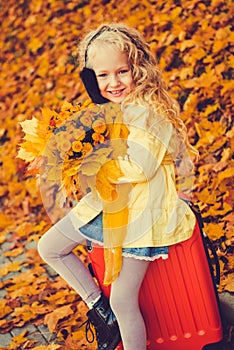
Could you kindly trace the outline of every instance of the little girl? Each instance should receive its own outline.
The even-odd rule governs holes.
[[[80,46],[81,77],[92,100],[99,105],[111,102],[120,104],[123,115],[123,121],[128,129],[126,157],[117,156],[116,163],[121,174],[117,181],[111,174],[106,174],[107,179],[120,189],[120,193],[125,194],[128,211],[127,224],[119,228],[126,232],[116,245],[108,245],[112,252],[118,246],[122,250],[120,255],[121,263],[115,273],[108,276],[106,283],[111,283],[110,304],[90,275],[89,271],[72,251],[79,244],[86,239],[103,244],[103,237],[88,236],[81,232],[84,225],[89,222],[105,209],[102,198],[88,194],[71,210],[69,214],[51,228],[39,241],[38,250],[43,259],[59,273],[79,294],[90,309],[87,314],[89,321],[95,326],[98,349],[115,349],[121,339],[125,350],[146,350],[146,334],[145,325],[138,304],[139,289],[144,278],[149,262],[160,257],[170,258],[169,246],[191,237],[195,222],[194,216],[187,205],[178,198],[175,182],[175,170],[174,161],[183,148],[196,155],[196,151],[188,142],[185,127],[179,116],[179,111],[176,103],[167,93],[166,86],[154,57],[150,52],[148,46],[137,31],[123,24],[108,24],[100,27],[86,36]],[[113,266],[106,266],[107,270],[112,271]],[[110,208],[113,203],[108,203]]]

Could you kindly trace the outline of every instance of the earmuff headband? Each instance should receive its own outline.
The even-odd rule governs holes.
[[[111,28],[107,26],[103,26],[100,30],[100,31],[95,34],[94,35],[89,41],[87,44],[85,54],[85,66],[86,64],[88,59],[87,55],[88,53],[88,49],[92,42],[97,38],[103,33],[106,31],[120,32],[126,36],[137,48],[139,50],[143,52],[147,60],[149,59],[149,55],[148,54],[143,47],[141,47],[137,41],[131,36],[130,37],[129,33],[122,29],[115,28]]]

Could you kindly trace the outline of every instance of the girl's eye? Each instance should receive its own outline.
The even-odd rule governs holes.
[[[124,69],[120,71],[119,74],[124,74],[128,73],[129,70],[128,69]]]
[[[97,77],[100,78],[104,78],[108,75],[105,73],[101,73],[100,75],[99,73]]]

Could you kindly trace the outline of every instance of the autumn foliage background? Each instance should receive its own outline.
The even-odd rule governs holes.
[[[79,77],[77,43],[89,29],[110,21],[124,22],[135,27],[143,33],[153,52],[157,57],[172,95],[179,101],[181,108],[181,115],[188,129],[190,140],[200,152],[200,159],[196,166],[196,179],[192,199],[199,204],[205,221],[205,230],[214,243],[220,260],[221,270],[221,284],[218,292],[226,291],[234,292],[233,271],[233,182],[234,168],[233,164],[234,128],[232,124],[233,84],[233,71],[234,61],[231,51],[234,37],[232,31],[233,9],[231,0],[183,0],[133,1],[105,0],[101,1],[91,0],[63,1],[57,0],[2,0],[0,4],[0,56],[1,62],[0,85],[0,118],[1,122],[0,131],[1,154],[0,173],[0,199],[1,203],[0,224],[0,241],[3,247],[9,247],[2,253],[12,261],[0,267],[1,284],[0,288],[6,292],[0,303],[0,332],[7,332],[13,328],[33,323],[37,325],[45,323],[51,333],[56,332],[57,336],[54,343],[47,347],[40,346],[36,341],[28,339],[26,333],[17,339],[13,339],[9,349],[27,348],[42,349],[58,349],[62,343],[62,349],[95,349],[85,342],[83,329],[77,328],[85,319],[85,307],[74,291],[69,288],[63,280],[56,276],[51,280],[47,273],[47,268],[40,259],[33,244],[50,227],[51,223],[43,207],[35,177],[26,173],[26,164],[21,160],[16,158],[18,147],[23,135],[19,123],[34,116],[40,117],[42,108],[60,109],[64,101],[75,103],[86,101],[87,97]],[[87,260],[85,250],[80,247],[77,251],[83,261]]]

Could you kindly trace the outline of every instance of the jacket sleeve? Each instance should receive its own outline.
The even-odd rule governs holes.
[[[126,157],[119,157],[117,163],[123,174],[118,180],[118,183],[122,183],[129,182],[134,183],[145,182],[151,179],[155,174],[161,164],[167,150],[171,136],[173,127],[165,118],[151,111],[143,106],[137,106],[130,104],[124,111],[124,120],[130,132],[127,141],[127,145],[128,147]]]

